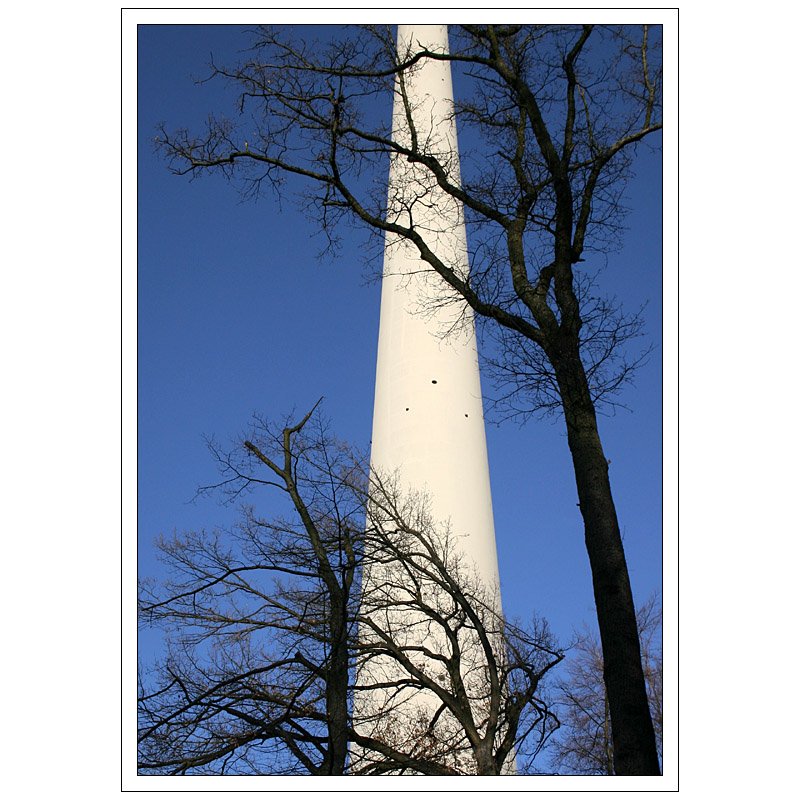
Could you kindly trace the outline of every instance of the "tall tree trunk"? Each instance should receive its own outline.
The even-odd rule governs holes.
[[[328,738],[328,747],[324,774],[343,775],[345,771],[349,742],[350,717],[347,702],[348,698],[349,666],[346,627],[343,610],[331,612],[339,617],[332,626],[332,642],[326,687],[326,702]]]
[[[603,451],[585,372],[576,346],[568,356],[554,358],[553,362],[562,396],[569,445],[572,456],[581,513],[584,521],[585,539],[592,575],[595,601],[604,662],[604,675],[611,720],[615,774],[620,775],[660,775],[655,736],[650,714],[642,664],[635,609],[626,561],[608,475],[608,463]]]

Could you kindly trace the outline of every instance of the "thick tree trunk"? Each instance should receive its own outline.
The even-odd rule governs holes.
[[[345,624],[341,623],[332,625],[332,646],[326,686],[326,701],[328,737],[328,747],[324,774],[341,775],[345,773],[349,742],[350,717],[347,702],[348,696],[349,670],[348,653]],[[339,610],[338,616],[343,618],[343,613]]]
[[[604,454],[584,370],[578,356],[575,352],[572,356],[554,361],[561,392],[581,511],[584,520],[585,540],[590,563],[604,663],[604,676],[611,719],[615,774],[620,775],[660,775],[654,730],[650,714],[642,665],[635,610],[626,561],[608,475],[608,463]]]
[[[476,763],[476,773],[479,775],[499,775],[500,773],[496,759],[493,753],[493,739],[486,738],[474,751]]]

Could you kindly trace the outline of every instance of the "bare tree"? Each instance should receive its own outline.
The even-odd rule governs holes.
[[[252,505],[244,508],[240,524],[231,531],[191,534],[161,541],[158,545],[175,578],[157,592],[145,585],[141,592],[140,617],[144,623],[163,625],[171,635],[169,653],[140,697],[140,770],[159,772],[298,772],[316,774],[343,774],[349,746],[350,644],[354,605],[357,601],[363,507],[349,486],[350,452],[331,437],[324,423],[310,412],[300,422],[277,429],[257,418],[248,437],[228,454],[211,442],[211,448],[222,469],[223,481],[214,487],[226,491],[230,501],[256,486],[273,487],[288,499],[288,516],[265,520]]]
[[[371,731],[372,751],[361,755],[354,768],[369,773],[396,771],[398,765],[393,758],[381,758],[380,741],[423,753],[448,767],[452,774],[497,775],[516,772],[515,757],[527,758],[526,771],[559,723],[540,691],[545,677],[563,658],[545,622],[537,619],[527,628],[509,623],[501,612],[498,587],[482,584],[476,566],[468,561],[456,533],[430,516],[425,496],[401,492],[396,477],[388,479],[371,474],[365,552],[370,553],[363,580],[357,689],[372,702],[356,703],[358,729]]]
[[[210,448],[222,470],[222,481],[201,491],[220,490],[231,503],[257,487],[267,487],[286,499],[285,514],[267,520],[251,504],[243,507],[239,524],[231,530],[178,535],[158,543],[172,577],[162,585],[143,580],[140,592],[140,624],[163,627],[168,644],[164,659],[140,673],[139,771],[146,774],[343,774],[347,773],[496,774],[516,749],[535,756],[558,722],[538,691],[546,674],[562,658],[543,622],[527,630],[506,623],[468,569],[452,558],[447,537],[442,538],[432,526],[420,498],[401,498],[394,484],[369,475],[364,459],[330,434],[328,424],[313,409],[298,422],[276,428],[260,418],[230,453],[211,441]],[[361,714],[358,695],[376,688],[363,680],[368,666],[385,653],[397,667],[385,687],[394,698],[424,692],[443,707],[429,718],[417,715],[403,736],[386,728],[388,709]],[[409,604],[415,613],[390,629],[377,624],[389,607],[407,602],[384,587],[364,592],[360,575],[376,565],[433,589]],[[439,628],[460,648],[430,651],[435,673],[410,660],[415,623]]]
[[[557,706],[562,725],[558,736],[553,741],[553,765],[561,771],[572,774],[615,775],[608,697],[603,682],[603,655],[596,633],[587,632],[577,640],[572,653],[567,659],[567,678],[559,684]],[[637,616],[650,709],[655,729],[659,759],[662,753],[662,685],[661,610],[658,596],[653,595],[638,609]]]
[[[433,52],[419,45],[399,54],[389,29],[363,28],[324,44],[291,40],[291,30],[259,29],[250,58],[235,66],[212,65],[212,76],[229,81],[240,90],[239,118],[213,117],[202,134],[162,129],[156,141],[178,175],[215,170],[242,181],[251,196],[270,186],[280,194],[287,176],[306,180],[306,207],[335,245],[338,221],[353,220],[372,231],[405,240],[418,250],[421,260],[449,286],[453,303],[470,306],[507,348],[506,371],[512,409],[558,408],[564,417],[591,568],[613,732],[615,769],[618,774],[658,774],[659,766],[641,662],[633,598],[608,471],[596,419],[596,405],[610,397],[629,376],[638,359],[616,356],[628,334],[638,334],[637,318],[624,316],[613,302],[583,303],[581,288],[592,253],[610,249],[620,235],[621,199],[637,147],[661,130],[658,29],[647,27],[475,25],[454,27],[450,52]],[[415,182],[427,173],[429,183],[464,205],[472,260],[468,274],[437,251],[435,236],[415,225],[412,210],[388,205],[383,180],[388,159],[412,163]],[[451,153],[442,153],[414,129],[412,101],[405,89],[407,77],[426,59],[451,62],[466,93],[455,108],[467,146],[458,169]],[[407,138],[392,138],[388,101],[394,92],[411,127]]]

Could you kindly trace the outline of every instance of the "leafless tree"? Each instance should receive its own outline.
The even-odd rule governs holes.
[[[615,775],[609,706],[603,679],[603,655],[596,633],[587,632],[579,638],[567,659],[567,677],[559,684],[557,706],[562,725],[558,736],[552,741],[553,764],[560,771],[571,774]],[[661,613],[659,598],[653,595],[638,610],[637,615],[649,704],[655,729],[659,759],[662,754],[662,676]]]
[[[506,623],[470,570],[450,553],[451,539],[438,536],[419,497],[401,498],[396,485],[369,474],[364,459],[330,434],[328,423],[313,412],[277,428],[260,418],[232,451],[209,443],[222,471],[222,480],[202,491],[220,490],[231,503],[262,486],[285,499],[285,514],[267,519],[252,505],[244,506],[239,524],[231,530],[191,533],[160,540],[159,548],[172,576],[162,585],[143,580],[140,592],[140,624],[165,630],[167,652],[152,668],[141,669],[139,707],[139,770],[144,774],[342,774],[349,773],[494,774],[519,751],[535,755],[558,723],[539,691],[546,673],[562,658],[543,622],[528,630]],[[358,695],[373,694],[377,686],[365,680],[369,666],[385,654],[396,666],[384,687],[392,697],[424,694],[443,707],[430,718],[415,708],[413,724],[405,731],[389,730],[390,707],[376,711]],[[365,592],[361,577],[366,566],[431,588],[411,603],[399,587],[394,597],[388,583]],[[414,625],[426,625],[446,633],[429,653],[434,673],[409,658],[417,636]],[[409,605],[414,615],[397,618],[391,630],[380,624],[399,603]]]
[[[146,584],[141,589],[140,618],[144,624],[161,624],[169,634],[169,653],[143,687],[140,699],[140,770],[144,772],[207,773],[296,772],[316,774],[343,774],[349,746],[350,642],[357,598],[363,518],[362,502],[350,487],[352,457],[348,449],[331,436],[324,421],[310,412],[302,420],[277,429],[258,417],[240,446],[227,453],[212,442],[210,447],[222,469],[222,481],[214,486],[232,501],[254,487],[272,487],[288,500],[287,515],[268,521],[252,506],[244,507],[240,524],[230,531],[193,533],[159,541],[160,550],[174,578],[157,591]]]
[[[307,189],[304,204],[335,246],[339,221],[352,220],[372,231],[405,240],[450,289],[453,302],[470,307],[498,337],[507,355],[499,360],[511,411],[558,408],[564,417],[591,568],[613,732],[615,769],[618,774],[657,774],[659,767],[636,629],[635,609],[605,455],[597,426],[596,407],[628,378],[638,359],[619,354],[626,337],[639,332],[638,318],[625,316],[612,301],[585,303],[581,288],[593,254],[611,249],[620,234],[623,194],[637,147],[661,131],[658,27],[473,25],[453,27],[450,52],[431,52],[420,45],[398,54],[391,30],[370,27],[346,32],[325,45],[292,37],[293,29],[258,29],[250,56],[237,66],[212,65],[213,77],[231,82],[240,92],[238,118],[211,117],[205,133],[161,129],[156,141],[178,175],[216,171],[241,181],[250,195],[271,186],[279,195],[299,178]],[[413,164],[414,181],[433,186],[463,204],[468,223],[471,263],[469,273],[437,252],[435,237],[387,202],[384,177],[388,160]],[[464,144],[459,171],[452,153],[439,153],[426,136],[415,135],[412,101],[404,88],[410,74],[425,60],[449,61],[457,72],[462,95],[455,106]],[[398,97],[410,126],[409,137],[392,138],[388,99]]]
[[[397,771],[396,759],[383,758],[378,742],[387,741],[427,756],[448,767],[452,774],[498,775],[516,771],[515,756],[527,758],[528,767],[559,723],[540,691],[545,675],[563,659],[545,622],[536,620],[526,629],[505,620],[500,607],[498,587],[484,585],[456,533],[430,516],[425,496],[403,492],[397,479],[371,475],[365,550],[370,556],[363,580],[357,687],[369,700],[356,704],[358,729],[371,731],[372,748],[353,765],[362,773]]]

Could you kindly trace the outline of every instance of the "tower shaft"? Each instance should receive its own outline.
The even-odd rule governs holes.
[[[454,532],[464,538],[463,547],[488,582],[496,584],[498,577],[488,462],[477,351],[472,311],[421,258],[416,245],[389,233],[385,249],[371,453],[372,467],[387,472],[398,470],[403,483],[411,489],[428,491],[433,517],[449,521]],[[416,229],[434,254],[463,278],[469,271],[465,226],[462,205],[438,186],[428,168],[395,155],[390,166],[388,219]],[[450,63],[425,59],[396,86],[393,125],[394,139],[409,145],[413,135],[422,151],[431,153],[447,166],[451,182],[460,183]],[[447,48],[447,26],[398,26],[398,51],[401,56],[424,49],[444,53]],[[409,128],[407,110],[413,122],[413,133]]]
[[[408,498],[425,498],[425,515],[417,515],[412,523],[437,529],[444,557],[486,598],[485,608],[499,612],[499,583],[477,349],[472,311],[421,255],[419,247],[407,238],[389,232],[385,244],[371,455],[371,474],[390,481],[401,507],[410,508]],[[444,166],[448,183],[461,184],[450,64],[426,56],[396,77],[393,118],[393,139],[416,156],[394,152],[390,165],[387,221],[413,230],[436,257],[463,280],[470,275],[463,208],[416,157],[430,155]],[[488,707],[484,650],[468,620],[454,641],[414,604],[416,594],[429,609],[439,601],[452,608],[452,599],[437,597],[437,587],[417,582],[410,564],[370,565],[368,550],[362,597],[370,620],[402,647],[416,670],[447,678],[449,668],[431,654],[463,651],[460,679],[478,718],[485,720]],[[442,709],[441,695],[408,679],[409,671],[376,647],[378,655],[365,658],[357,684],[370,687],[355,694],[356,727],[403,750],[421,751],[413,736],[431,737],[430,747],[459,771],[473,771],[474,763],[460,725]],[[418,52],[447,53],[447,26],[402,26],[398,26],[398,55],[401,64]],[[366,623],[359,632],[364,643],[381,645],[380,635]],[[381,527],[379,501],[373,496],[372,523]],[[493,619],[493,639],[500,628]]]

